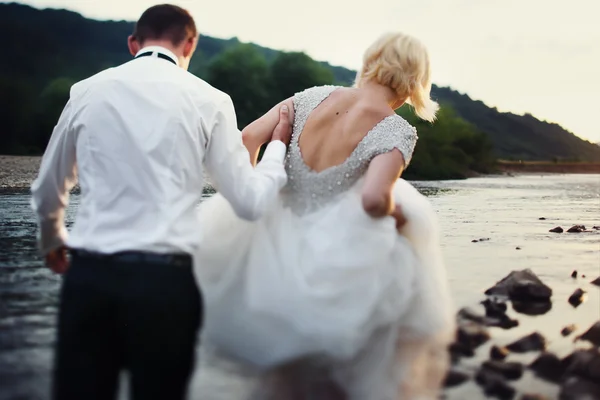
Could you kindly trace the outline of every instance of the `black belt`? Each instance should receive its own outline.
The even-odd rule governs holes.
[[[158,52],[156,54],[157,57],[168,61],[176,65],[177,65],[176,61],[172,59],[172,58],[162,53]],[[149,52],[147,52],[140,54],[134,58],[137,58],[148,56],[151,56],[155,53],[151,51]]]
[[[71,249],[70,252],[73,256],[83,258],[100,260],[109,262],[132,263],[141,263],[165,265],[171,265],[188,267],[192,267],[192,257],[188,254],[181,253],[177,254],[164,254],[136,251],[127,251],[110,254],[106,254],[84,250],[75,249]]]

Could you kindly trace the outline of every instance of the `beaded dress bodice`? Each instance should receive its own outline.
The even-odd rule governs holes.
[[[403,154],[406,166],[409,164],[417,139],[416,129],[400,116],[396,115],[390,115],[381,121],[367,133],[347,159],[342,163],[319,172],[313,171],[303,160],[298,142],[305,124],[311,112],[338,87],[334,86],[320,86],[308,89],[296,94],[293,99],[295,113],[292,136],[286,159],[285,167],[288,175],[288,182],[282,191],[284,204],[289,207],[297,214],[304,214],[317,210],[351,188],[365,173],[371,160],[376,156],[390,151],[396,148]]]

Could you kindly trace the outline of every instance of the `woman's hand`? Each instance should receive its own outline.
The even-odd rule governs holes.
[[[399,231],[405,225],[407,221],[406,218],[403,213],[402,210],[401,206],[397,204],[393,205],[395,206],[393,211],[391,215],[396,221],[396,229]]]
[[[291,135],[291,126],[294,120],[294,111],[292,98],[288,98],[275,106],[264,115],[247,126],[242,131],[242,136],[243,142],[249,153],[252,165],[256,165],[260,149],[263,144],[271,141],[275,130],[282,120],[281,110],[283,105],[287,105],[288,109],[287,116],[289,120],[290,130]],[[287,142],[290,141],[288,136]],[[286,141],[282,140],[285,144]]]

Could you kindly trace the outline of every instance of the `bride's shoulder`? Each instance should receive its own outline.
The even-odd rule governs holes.
[[[372,158],[377,155],[382,154],[397,148],[403,154],[406,166],[410,164],[418,138],[416,128],[402,117],[396,114],[391,114],[386,117],[377,125],[373,129],[364,140],[365,146],[369,147],[369,152]]]
[[[417,131],[416,127],[410,124],[406,119],[401,116],[397,114],[393,114],[388,117],[389,121],[389,127],[394,133],[412,136],[417,136]]]
[[[295,93],[293,98],[317,97],[321,95],[325,95],[330,93],[339,88],[343,88],[341,86],[329,85],[323,85],[319,86],[314,86]]]

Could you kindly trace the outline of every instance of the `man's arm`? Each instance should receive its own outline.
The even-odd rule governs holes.
[[[275,199],[281,189],[287,182],[287,177],[284,166],[284,159],[291,132],[291,127],[289,121],[289,111],[288,107],[282,107],[280,113],[280,121],[276,128],[271,141],[266,150],[260,163],[254,169],[250,162],[250,156],[242,141],[241,133],[237,128],[235,112],[231,101],[228,97],[218,109],[210,134],[205,160],[205,165],[219,192],[228,200],[239,217],[246,220],[256,220],[262,216]]]
[[[55,259],[61,253],[68,235],[64,222],[64,214],[69,198],[69,193],[76,181],[76,148],[74,134],[71,127],[72,109],[72,102],[70,99],[62,113],[49,141],[41,163],[37,179],[33,183],[31,189],[32,196],[31,205],[38,218],[38,242],[41,253],[45,255],[48,261]]]

